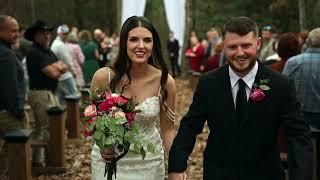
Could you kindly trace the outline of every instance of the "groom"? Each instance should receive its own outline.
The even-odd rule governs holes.
[[[180,127],[169,154],[169,180],[181,180],[185,178],[188,157],[192,151],[197,135],[201,133],[206,119],[210,130],[206,148],[204,152],[203,179],[208,180],[281,180],[280,160],[277,142],[277,134],[279,127],[283,126],[286,132],[290,180],[311,180],[312,168],[312,151],[309,131],[304,120],[300,117],[299,108],[296,98],[294,83],[283,76],[268,69],[263,65],[257,62],[257,53],[262,42],[258,37],[259,31],[256,23],[247,17],[234,17],[223,26],[223,43],[224,51],[229,63],[216,71],[207,73],[200,78],[197,88],[194,94],[193,101],[188,112],[181,121]]]

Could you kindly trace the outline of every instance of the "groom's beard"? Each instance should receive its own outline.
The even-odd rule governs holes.
[[[249,57],[241,56],[243,57],[238,57],[234,59],[228,60],[228,63],[232,69],[232,70],[238,74],[245,75],[252,70],[255,65],[256,61],[256,57]]]

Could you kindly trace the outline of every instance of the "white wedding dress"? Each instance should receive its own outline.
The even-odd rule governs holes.
[[[142,131],[141,138],[149,142],[153,142],[156,148],[156,153],[154,154],[147,152],[145,159],[143,161],[140,154],[136,154],[130,151],[121,159],[117,163],[117,180],[163,180],[165,175],[164,154],[161,137],[156,127],[156,121],[159,116],[160,110],[160,96],[154,96],[148,98],[138,105],[136,108],[142,111],[136,115],[136,119],[142,126]],[[93,147],[91,154],[92,178],[94,180],[103,180],[107,179],[107,175],[104,178],[105,164],[102,160],[99,147],[95,144]]]

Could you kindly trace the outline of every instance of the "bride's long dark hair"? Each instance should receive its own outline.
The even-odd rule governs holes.
[[[160,92],[162,97],[162,104],[166,100],[168,93],[166,88],[166,84],[168,76],[168,69],[164,60],[161,49],[161,44],[159,36],[156,30],[149,20],[144,17],[132,16],[125,21],[121,29],[120,36],[120,43],[119,52],[117,57],[113,68],[115,75],[110,83],[110,87],[113,92],[115,91],[120,82],[122,77],[126,74],[129,80],[126,84],[121,87],[121,93],[126,88],[130,86],[131,82],[130,69],[131,71],[132,63],[127,54],[127,43],[128,35],[129,31],[137,27],[143,27],[149,30],[152,34],[153,40],[153,44],[152,55],[148,59],[148,64],[149,64],[161,70],[161,77],[160,82],[161,88]]]

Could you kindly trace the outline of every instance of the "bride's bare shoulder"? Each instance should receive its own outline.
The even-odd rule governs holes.
[[[102,68],[101,68],[95,72],[94,77],[98,78],[98,79],[102,78],[103,79],[108,79],[110,75],[110,78],[114,76],[114,71],[109,67],[104,67]]]
[[[109,67],[103,67],[96,71],[92,79],[92,84],[96,85],[97,84],[104,85],[102,86],[106,86],[109,84],[109,80],[110,78],[111,80],[114,75],[114,71]]]

